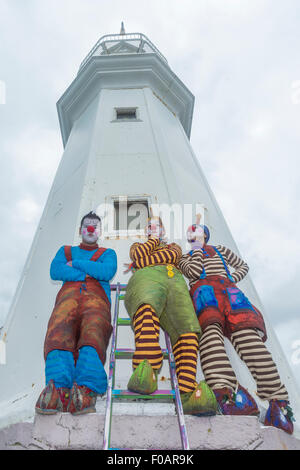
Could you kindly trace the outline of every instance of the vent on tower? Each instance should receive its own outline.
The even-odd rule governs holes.
[[[137,118],[137,108],[133,107],[135,108],[116,108],[116,119],[119,120],[136,120]]]

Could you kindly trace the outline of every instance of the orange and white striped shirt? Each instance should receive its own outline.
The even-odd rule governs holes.
[[[147,242],[143,243],[134,243],[131,247],[130,252],[130,256],[133,262],[133,267],[137,269],[143,268],[147,266],[158,265],[172,265],[176,266],[178,261],[182,254],[181,249],[178,245],[174,244],[168,245],[161,245],[159,239],[150,238]]]

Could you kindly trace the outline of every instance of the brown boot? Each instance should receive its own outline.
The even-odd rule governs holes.
[[[83,385],[78,385],[74,382],[71,393],[71,399],[69,403],[68,411],[74,415],[87,414],[85,413],[96,412],[96,406],[95,408],[97,397],[97,393],[93,391],[89,388]]]
[[[70,389],[62,387],[56,388],[53,380],[50,380],[48,384],[41,393],[36,403],[35,409],[37,413],[42,414],[55,414],[58,412],[66,412],[69,403],[70,397]]]

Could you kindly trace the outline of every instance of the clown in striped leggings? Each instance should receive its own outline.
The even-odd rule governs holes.
[[[288,395],[285,387],[281,382],[277,368],[270,353],[263,342],[261,337],[255,329],[248,328],[237,331],[231,335],[231,343],[241,359],[245,362],[257,384],[257,396],[263,400],[288,400]],[[225,387],[235,391],[238,387],[238,382],[227,355],[224,344],[224,337],[221,325],[217,323],[213,323],[206,328],[200,340],[200,354],[201,366],[207,382],[212,389],[220,389]]]
[[[162,366],[163,354],[159,341],[160,327],[169,335],[175,358],[177,378],[184,412],[188,414],[201,415],[212,415],[216,413],[217,407],[216,399],[213,393],[205,383],[197,384],[196,377],[198,348],[201,329],[197,319],[185,280],[176,266],[178,260],[181,256],[181,248],[174,243],[168,244],[164,241],[164,229],[160,219],[150,218],[146,231],[149,240],[144,243],[135,243],[131,246],[130,253],[133,273],[128,283],[125,296],[125,305],[132,322],[135,336],[135,351],[133,357],[133,372],[128,383],[128,389],[139,394],[150,394],[156,391],[158,387],[158,373]]]
[[[178,263],[179,270],[188,278],[190,286],[190,292],[199,323],[202,329],[202,336],[200,340],[200,356],[201,366],[206,382],[214,392],[219,404],[220,410],[223,414],[240,415],[259,415],[259,409],[254,399],[244,387],[239,384],[226,352],[224,344],[224,336],[228,338],[237,353],[247,366],[257,384],[257,395],[260,399],[269,401],[269,407],[267,411],[264,424],[277,427],[291,434],[293,430],[293,414],[290,406],[288,393],[280,378],[276,365],[265,344],[267,337],[265,325],[262,314],[235,284],[245,277],[249,269],[247,264],[238,256],[229,249],[221,245],[213,246],[207,244],[210,235],[207,227],[199,224],[195,224],[188,229],[187,236],[192,248],[190,252],[182,256]],[[230,273],[229,266],[235,271]]]
[[[153,308],[148,304],[143,304],[137,311],[134,317],[135,345],[135,352],[133,358],[133,368],[135,369],[147,358],[154,371],[159,371],[162,365],[163,355],[159,342],[160,326],[159,320]],[[173,347],[176,366],[176,372],[180,391],[184,393],[189,392],[193,392],[197,386],[196,377],[198,349],[198,337],[196,333],[189,332],[181,335]]]

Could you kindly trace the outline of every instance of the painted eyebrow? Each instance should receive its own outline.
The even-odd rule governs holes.
[[[83,225],[93,225],[97,226],[99,222],[100,221],[95,222],[97,221],[92,221],[90,222],[84,222]]]

